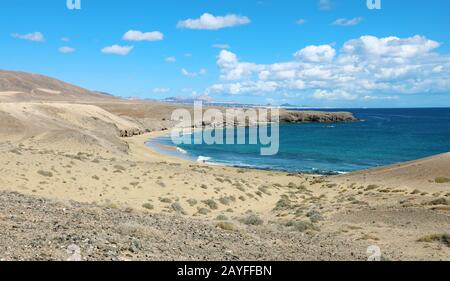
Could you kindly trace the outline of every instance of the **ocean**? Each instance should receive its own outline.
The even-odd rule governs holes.
[[[175,149],[167,149],[163,147],[174,146],[169,136],[152,139],[148,142],[149,146],[161,153],[196,161],[200,158],[214,164],[293,172],[329,174],[344,173],[413,160],[446,152],[450,152],[450,108],[418,108],[414,109],[335,109],[327,111],[349,111],[363,121],[354,123],[321,124],[317,123],[305,124],[280,124],[280,148],[279,153],[273,156],[260,156],[261,145],[180,145]]]

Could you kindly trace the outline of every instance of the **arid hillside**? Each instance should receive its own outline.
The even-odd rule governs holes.
[[[77,86],[72,85],[62,81],[42,75],[22,72],[6,71],[0,70],[0,102],[13,102],[48,101],[94,102],[99,101],[117,101],[115,97],[97,92],[90,91]]]

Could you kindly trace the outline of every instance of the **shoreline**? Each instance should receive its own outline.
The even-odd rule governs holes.
[[[316,172],[300,171],[292,171],[284,169],[279,169],[265,168],[251,165],[243,166],[232,164],[227,164],[219,162],[201,162],[188,157],[184,157],[177,149],[178,148],[175,144],[169,145],[161,145],[160,151],[149,143],[149,141],[171,134],[167,131],[158,131],[144,134],[147,138],[143,145],[148,149],[152,151],[154,155],[158,155],[164,159],[173,161],[173,163],[181,163],[179,162],[194,164],[200,164],[210,166],[216,166],[238,169],[244,169],[268,172],[275,172],[290,175],[288,174],[293,174],[309,176],[332,177],[341,177],[350,176],[354,174],[361,174],[393,167],[407,165],[414,162],[426,159],[433,159],[445,154],[450,154],[450,152],[445,152],[437,154],[405,161],[396,162],[389,164],[371,167],[369,168],[345,172],[339,171]],[[170,150],[180,155],[178,156],[162,152],[165,150]],[[196,129],[191,133],[194,133],[203,130],[210,130],[215,128],[205,128],[203,129]],[[201,156],[205,158],[210,156]],[[137,138],[135,136],[131,138]]]
[[[135,158],[136,154],[136,150],[140,152],[143,150],[148,150],[148,158],[137,157],[141,160],[154,160],[163,161],[175,164],[186,164],[203,166],[210,167],[218,167],[235,170],[246,170],[258,172],[269,173],[273,173],[283,175],[295,174],[299,175],[318,176],[327,176],[325,175],[309,173],[293,173],[288,171],[265,169],[259,169],[255,167],[239,167],[220,163],[200,162],[181,157],[178,157],[163,153],[156,150],[152,147],[148,145],[148,140],[157,138],[166,135],[168,131],[157,131],[153,132],[147,133],[137,136],[133,136],[124,140],[130,145],[130,153],[132,150]]]
[[[161,154],[145,144],[152,138],[167,135],[168,131],[156,131],[119,140],[128,146],[127,153],[114,153],[95,146],[91,149],[84,143],[64,136],[64,147],[53,144],[20,141],[7,143],[1,148],[3,176],[0,180],[0,192],[7,203],[21,193],[30,206],[43,204],[37,198],[54,199],[64,205],[52,211],[56,218],[60,216],[67,217],[60,211],[71,202],[80,202],[89,214],[106,214],[100,219],[93,219],[86,224],[116,225],[118,216],[136,217],[130,231],[145,229],[141,219],[157,216],[167,222],[167,230],[173,232],[173,221],[177,222],[175,233],[194,232],[190,225],[195,225],[202,230],[210,229],[219,235],[242,237],[267,235],[270,246],[281,237],[288,237],[283,241],[289,249],[298,244],[291,239],[291,234],[306,240],[302,246],[306,259],[314,258],[317,251],[316,243],[330,243],[330,252],[345,250],[364,255],[367,245],[378,244],[390,259],[421,259],[425,258],[448,259],[449,249],[441,247],[439,243],[425,244],[416,241],[428,235],[448,232],[450,221],[446,205],[450,197],[450,183],[434,184],[434,179],[440,177],[450,177],[450,154],[383,169],[379,172],[367,171],[337,177],[300,174],[205,164]],[[123,234],[123,229],[108,228],[110,233],[129,241],[127,234]],[[178,222],[186,221],[186,228],[180,229]],[[144,233],[139,239],[150,241]],[[159,233],[160,228],[152,229],[152,233]],[[280,258],[287,258],[286,254],[280,252]],[[405,228],[409,221],[414,223],[409,228]],[[109,220],[112,213],[117,214],[113,220]],[[354,259],[356,256],[347,256],[343,259]],[[22,216],[26,217],[31,213],[25,212]],[[340,241],[352,241],[344,245]],[[21,208],[19,203],[12,208]]]
[[[152,154],[158,155],[162,157],[167,157],[167,160],[171,160],[174,163],[180,163],[180,162],[192,164],[199,164],[208,166],[230,168],[238,170],[241,169],[258,171],[265,172],[279,173],[287,175],[293,175],[291,174],[299,175],[319,177],[325,177],[342,175],[349,174],[347,173],[339,172],[319,173],[300,171],[292,171],[280,169],[263,168],[255,166],[247,165],[249,166],[242,166],[230,164],[228,165],[223,163],[217,162],[208,162],[210,161],[203,162],[197,161],[192,158],[185,157],[179,156],[179,157],[166,153],[161,152],[156,149],[149,144],[149,140],[154,139],[165,136],[167,134],[164,130],[159,132],[155,132],[144,134],[148,136],[147,141],[143,142],[145,147],[152,151]],[[172,145],[174,146],[169,146],[172,151],[176,151],[177,145]],[[169,150],[169,148],[161,147],[161,150]]]

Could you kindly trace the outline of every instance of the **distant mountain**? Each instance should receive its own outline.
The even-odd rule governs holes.
[[[201,101],[205,103],[213,103],[214,101],[215,100],[211,97],[206,95],[201,95],[203,96],[187,97],[182,96],[174,97],[170,97],[163,100],[164,102],[175,103],[193,103],[197,101]]]
[[[0,101],[16,102],[21,101],[58,101],[81,102],[91,102],[108,100],[109,101],[119,99],[111,95],[100,92],[91,91],[53,78],[47,76],[22,72],[8,71],[4,71],[0,70]]]

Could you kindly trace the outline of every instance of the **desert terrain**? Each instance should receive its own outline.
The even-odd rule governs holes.
[[[175,123],[169,120],[173,110],[182,106],[163,103],[123,100],[103,93],[90,91],[44,76],[0,70],[0,260],[67,260],[73,256],[74,247],[80,251],[80,260],[368,260],[367,247],[379,246],[384,260],[450,260],[450,154],[339,176],[325,176],[254,170],[201,164],[158,154],[144,144],[150,139],[166,133]],[[308,113],[304,116],[282,111],[282,119],[287,122],[314,122],[355,121],[349,114]]]

